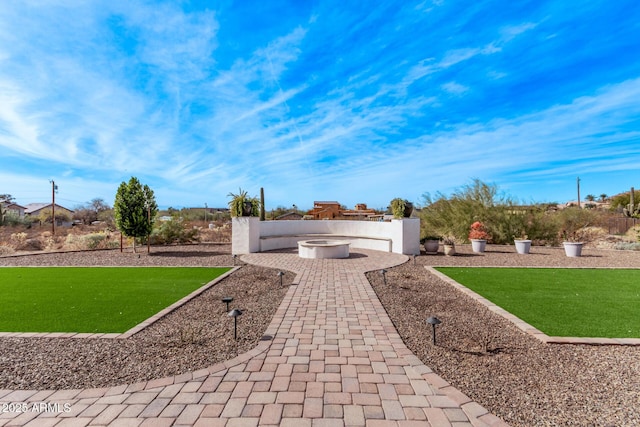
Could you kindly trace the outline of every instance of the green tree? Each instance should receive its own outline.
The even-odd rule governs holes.
[[[137,178],[132,177],[128,183],[122,182],[117,191],[114,204],[115,219],[117,228],[126,236],[134,238],[133,248],[134,252],[136,251],[135,240],[139,238],[147,237],[151,234],[158,209],[153,192],[147,185],[142,185]]]

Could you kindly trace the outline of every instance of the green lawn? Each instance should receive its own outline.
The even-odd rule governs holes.
[[[445,267],[436,269],[457,281],[550,336],[581,337],[640,338],[640,270],[626,269],[578,269],[528,268],[467,268]]]
[[[2,267],[0,271],[0,332],[57,332],[120,333],[124,332],[226,272],[229,268],[133,267]]]

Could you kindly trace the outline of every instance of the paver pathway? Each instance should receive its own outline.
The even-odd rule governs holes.
[[[365,272],[397,265],[407,261],[407,256],[359,249],[349,259],[331,260],[300,259],[295,253],[275,252],[243,255],[243,262],[291,271],[297,275],[261,342],[255,349],[232,360],[196,372],[136,384],[100,389],[48,391],[22,391],[0,390],[0,426],[75,426],[98,425],[121,426],[268,426],[463,426],[507,425],[491,414],[435,374],[406,348],[365,276]]]

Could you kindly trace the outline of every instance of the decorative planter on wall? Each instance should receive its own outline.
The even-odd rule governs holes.
[[[567,257],[580,257],[582,252],[583,242],[563,242],[565,253]]]
[[[439,246],[439,241],[437,240],[426,240],[424,243],[425,252],[428,254],[435,254],[438,252]]]
[[[445,244],[443,246],[444,250],[444,254],[448,256],[452,256],[456,254],[455,247],[455,245],[451,245]]]
[[[514,240],[516,250],[518,254],[529,254],[531,245],[531,240],[519,239]]]
[[[473,252],[480,253],[484,253],[486,248],[486,243],[488,242],[484,239],[471,239],[472,248]]]

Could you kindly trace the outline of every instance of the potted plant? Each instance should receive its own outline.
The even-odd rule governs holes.
[[[532,242],[524,232],[520,234],[520,237],[514,237],[514,242],[517,254],[529,254],[531,246],[531,242]]]
[[[581,255],[584,242],[582,238],[582,234],[578,230],[571,232],[564,230],[562,231],[563,239],[563,245],[566,257],[580,257]]]
[[[412,203],[404,199],[398,198],[394,198],[390,203],[391,210],[394,217],[398,219],[410,217],[413,207]]]
[[[590,210],[571,207],[561,210],[561,218],[562,222],[560,234],[563,240],[563,246],[567,257],[580,257],[582,253],[582,249],[584,244],[590,241],[595,237],[593,229],[589,227],[595,219],[593,214]]]
[[[423,237],[420,241],[420,243],[424,245],[425,251],[428,254],[436,254],[438,253],[440,236],[431,235],[427,235],[429,236]]]
[[[469,239],[471,240],[473,252],[481,253],[485,252],[487,240],[490,237],[483,223],[479,221],[475,221],[470,228]]]
[[[227,197],[232,197],[228,204],[229,204],[230,213],[232,217],[248,217],[259,216],[260,210],[260,201],[255,197],[249,197],[247,192],[239,188],[239,194],[229,193]]]
[[[452,236],[446,236],[442,239],[443,243],[444,254],[448,256],[452,256],[456,254],[455,245],[455,238]]]

